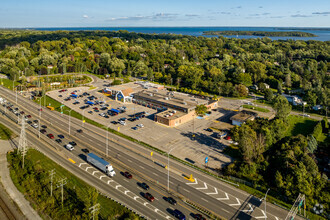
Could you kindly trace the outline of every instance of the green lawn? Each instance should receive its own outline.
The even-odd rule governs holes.
[[[288,117],[288,122],[289,126],[287,131],[286,136],[295,136],[299,134],[306,136],[312,133],[316,124],[318,123],[318,121],[310,118],[292,115],[291,115],[289,116]]]
[[[33,149],[30,149],[25,159],[25,163],[30,170],[38,171],[39,175],[25,173],[23,177],[19,174],[21,167],[16,165],[17,157],[15,158],[16,154],[8,154],[8,160],[11,165],[11,176],[15,185],[26,197],[37,210],[42,213],[41,215],[47,220],[49,215],[56,218],[72,216],[78,219],[81,218],[81,213],[84,206],[84,202],[88,196],[88,192],[92,187],[41,153]],[[101,195],[98,195],[97,201],[101,206],[99,218],[102,219],[141,219],[123,206],[122,206],[116,202]],[[55,203],[48,204],[49,200],[49,193],[50,187],[48,183],[41,189],[38,188],[39,184],[35,184],[35,188],[31,188],[29,184],[24,183],[24,181],[27,177],[31,182],[40,181],[46,184],[49,179],[49,172],[54,168],[56,173],[54,177],[55,181],[54,193]],[[64,190],[64,196],[66,199],[65,204],[66,204],[65,208],[61,210],[60,203],[60,189],[56,187],[56,181],[62,178],[67,178],[67,183]],[[57,211],[60,210],[59,214],[47,213],[50,211],[46,204],[54,206]],[[74,197],[70,197],[68,194],[75,195]],[[76,203],[80,205],[70,205],[73,203]],[[30,193],[32,189],[34,193]],[[34,195],[37,191],[38,195]]]
[[[0,82],[0,84],[9,89],[13,90],[13,80],[7,79],[1,79]],[[14,86],[20,85],[21,84],[15,81],[14,84]]]
[[[267,113],[271,111],[270,110],[263,108],[255,106],[249,105],[243,105],[243,108],[251,109],[254,110]]]
[[[13,132],[4,125],[0,123],[0,139],[4,140],[8,140],[13,137],[14,133],[13,135]]]

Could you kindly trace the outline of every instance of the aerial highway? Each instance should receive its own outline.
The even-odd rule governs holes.
[[[181,163],[171,159],[170,162],[170,175],[169,182],[167,171],[163,166],[167,166],[168,160],[167,156],[155,153],[151,156],[151,150],[140,145],[117,136],[111,133],[106,134],[105,130],[89,124],[83,124],[81,120],[71,117],[70,122],[71,135],[68,134],[69,128],[69,116],[45,109],[39,113],[39,105],[18,95],[17,106],[30,114],[35,118],[39,119],[39,114],[41,113],[41,124],[46,124],[49,130],[55,134],[63,134],[71,140],[76,142],[79,148],[86,148],[104,157],[108,156],[109,160],[122,170],[127,170],[140,180],[155,185],[164,195],[157,194],[155,197],[170,196],[186,199],[195,204],[227,219],[248,219],[252,218],[261,219],[284,219],[289,211],[268,203],[265,208],[265,202],[241,190],[230,184],[218,180]],[[81,151],[76,150],[70,153],[76,162],[75,168],[81,169],[85,169],[86,163]],[[14,92],[2,87],[0,89],[0,96],[3,96],[12,103],[16,104]],[[47,141],[52,141],[57,150],[68,155],[62,144],[58,144],[52,140]],[[163,207],[157,208],[168,214],[168,203],[165,203]],[[122,185],[128,188],[132,187],[131,182],[126,180]],[[183,177],[192,175],[196,181],[192,182]],[[107,142],[106,138],[108,135],[108,151],[106,151]],[[83,133],[78,133],[77,129],[83,129]],[[166,192],[168,182],[170,192]],[[96,177],[103,179],[100,175]],[[120,177],[120,172],[116,174]],[[133,183],[137,189],[136,183]]]

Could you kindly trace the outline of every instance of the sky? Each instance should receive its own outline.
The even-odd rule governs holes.
[[[187,26],[243,26],[280,27],[330,27],[330,0],[278,0],[274,1],[266,0],[115,0],[6,0],[0,0],[0,28],[67,27],[135,27],[154,26],[158,27]]]

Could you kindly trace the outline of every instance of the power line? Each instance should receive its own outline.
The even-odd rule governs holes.
[[[92,215],[92,219],[94,220],[95,218],[95,213],[100,210],[100,204],[98,203],[93,206],[88,209],[91,210]]]
[[[62,207],[63,209],[63,189],[64,185],[68,184],[67,183],[67,179],[66,181],[67,178],[62,178],[62,179],[58,181],[57,188],[61,187],[61,195]]]
[[[53,169],[50,171],[50,175],[49,173],[51,180],[51,191],[50,196],[52,196],[53,184],[53,178],[56,172],[55,173],[55,169]]]
[[[24,170],[24,162],[25,156],[27,152],[27,143],[25,127],[25,119],[23,114],[21,124],[21,130],[19,142],[18,149],[17,153],[21,155],[23,160],[22,163],[22,167]]]
[[[301,210],[302,205],[304,209],[304,217],[305,215],[305,211],[306,207],[305,202],[305,195],[303,194],[299,194],[292,207],[285,219],[286,220],[293,220],[295,217],[298,211],[302,211]]]

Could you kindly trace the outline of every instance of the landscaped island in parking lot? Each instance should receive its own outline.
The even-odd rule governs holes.
[[[291,31],[286,31],[284,32],[280,31],[276,32],[260,31],[205,31],[204,30],[203,35],[225,35],[229,36],[234,35],[247,35],[256,36],[275,37],[317,37],[317,35],[305,32]]]

